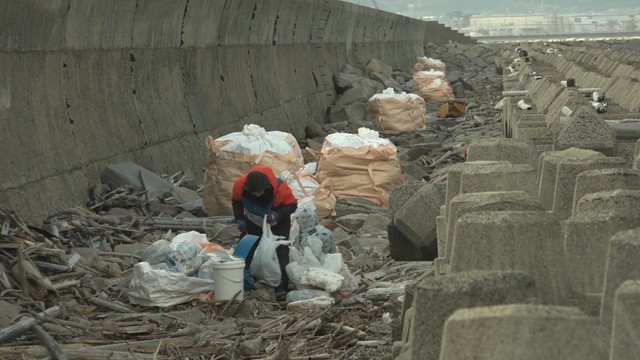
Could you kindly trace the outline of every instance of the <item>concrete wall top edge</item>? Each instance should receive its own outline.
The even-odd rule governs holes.
[[[14,52],[32,51],[77,50],[147,47],[152,48],[175,47],[203,47],[245,45],[277,45],[340,42],[421,41],[430,23],[335,0],[316,1],[308,0],[236,0],[218,1],[196,0],[46,0],[22,0],[18,1],[5,1],[0,4],[0,51]]]

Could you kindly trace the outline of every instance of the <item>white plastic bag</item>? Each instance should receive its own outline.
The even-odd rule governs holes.
[[[254,155],[262,154],[269,150],[279,154],[288,154],[293,149],[285,139],[287,133],[276,131],[271,131],[267,132],[264,128],[254,124],[249,125],[245,125],[242,132],[235,132],[216,139],[219,141],[231,141],[227,145],[223,146],[221,150],[231,152]]]
[[[261,237],[250,266],[251,274],[255,277],[264,281],[268,284],[275,287],[279,285],[281,281],[281,271],[276,251],[276,248],[281,245],[290,246],[290,241],[278,240],[281,238],[272,234],[270,226],[267,221],[266,215],[263,221],[263,233]]]
[[[180,273],[175,273],[163,270],[154,270],[147,262],[142,262],[135,265],[133,271],[133,277],[129,285],[128,297],[131,303],[147,306],[154,306],[165,307],[184,303],[196,298],[198,294],[210,292],[214,289],[214,282],[211,280],[201,279],[190,277]]]
[[[358,279],[350,273],[348,268],[343,261],[342,254],[338,253],[334,253],[332,254],[327,254],[324,259],[323,268],[336,273],[344,277],[343,283],[338,294],[338,298],[343,299],[355,291],[359,288],[358,283]]]

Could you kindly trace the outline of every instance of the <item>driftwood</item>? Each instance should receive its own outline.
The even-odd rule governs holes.
[[[34,317],[28,319],[0,330],[0,343],[6,342],[18,336],[31,329],[35,325],[40,324],[46,320],[46,317],[55,317],[59,316],[61,312],[61,308],[59,306],[55,306],[46,310],[38,314]]]
[[[90,297],[88,300],[92,303],[109,309],[117,312],[126,313],[130,313],[134,312],[131,308],[117,301],[109,301],[105,300],[95,297]]]
[[[54,340],[52,336],[45,331],[41,326],[36,324],[31,329],[42,342],[45,346],[50,354],[52,359],[57,360],[67,360],[67,357],[63,350],[61,349],[59,344]]]

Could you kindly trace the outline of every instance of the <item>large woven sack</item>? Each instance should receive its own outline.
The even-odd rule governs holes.
[[[249,171],[255,164],[270,167],[276,175],[285,170],[296,171],[302,167],[304,163],[300,148],[295,138],[290,134],[278,131],[267,131],[256,125],[246,125],[243,131],[226,135],[217,139],[210,136],[206,137],[205,144],[209,151],[207,169],[205,173],[203,197],[203,208],[208,215],[232,215],[231,196],[234,181]]]
[[[425,114],[426,108],[426,104],[423,98],[415,94],[394,94],[393,88],[388,88],[381,94],[374,95],[368,102],[368,110],[367,114],[368,118],[376,127],[380,133],[391,135],[406,132],[413,132],[427,129],[427,120]]]
[[[327,180],[321,184],[318,181],[316,176],[317,168],[317,163],[307,163],[303,168],[296,172],[283,171],[279,177],[288,184],[299,203],[305,198],[312,197],[317,217],[322,218],[335,215],[335,206],[337,201]]]
[[[428,57],[418,57],[416,63],[413,68],[413,73],[415,73],[423,71],[427,71],[432,69],[438,71],[442,71],[442,72],[446,71],[446,64],[441,60]]]
[[[417,90],[416,93],[427,101],[450,101],[455,99],[452,88],[449,83],[446,79],[436,79],[427,85]]]
[[[387,139],[380,139],[377,132],[364,128],[360,128],[358,135],[341,133],[331,134],[326,137],[321,150],[318,166],[318,180],[322,183],[328,181],[334,193],[338,199],[347,198],[363,198],[388,209],[391,185],[402,183],[403,179],[401,168],[397,158],[397,148]]]

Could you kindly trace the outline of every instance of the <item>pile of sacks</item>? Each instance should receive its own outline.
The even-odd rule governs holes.
[[[279,131],[268,131],[257,125],[245,125],[241,132],[235,132],[215,139],[211,136],[207,137],[205,143],[209,151],[207,169],[205,175],[203,197],[203,208],[208,215],[232,215],[231,201],[233,184],[236,179],[245,174],[254,166],[258,165],[270,167],[276,175],[289,184],[298,200],[311,196],[316,202],[320,217],[325,217],[333,214],[336,201],[335,197],[328,188],[326,184],[321,184],[316,180],[314,164],[305,166],[300,147],[296,139],[292,134]]]
[[[397,148],[387,139],[380,138],[378,132],[365,128],[358,129],[358,134],[336,133],[328,135],[324,140],[321,150],[317,153],[318,161],[304,165],[299,145],[291,134],[275,131],[268,132],[256,125],[246,125],[243,131],[226,135],[217,139],[207,138],[206,143],[209,150],[209,158],[203,195],[203,207],[208,215],[231,215],[231,192],[234,181],[255,165],[269,166],[284,181],[290,186],[298,202],[308,198],[312,199],[316,210],[316,215],[322,218],[335,215],[335,205],[338,198],[362,198],[384,207],[388,207],[388,199],[391,186],[403,182],[402,172],[397,156]]]
[[[426,57],[419,57],[414,69],[413,80],[413,89],[415,93],[419,95],[427,101],[448,101],[454,99],[453,91],[445,75],[446,65],[442,61]]]

